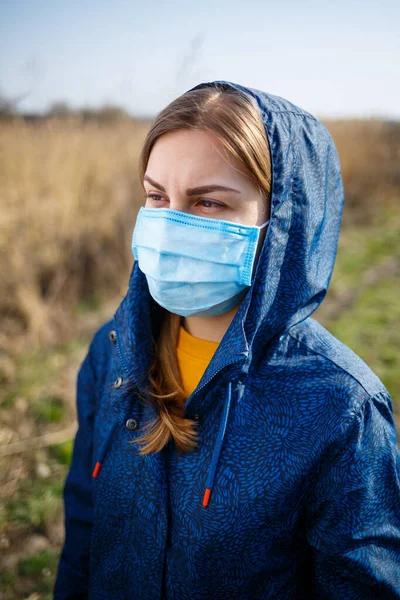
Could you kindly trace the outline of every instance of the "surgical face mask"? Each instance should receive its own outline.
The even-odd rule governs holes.
[[[184,316],[208,317],[223,314],[235,306],[245,294],[250,284],[260,231],[269,221],[260,226],[248,226],[222,220],[196,216],[166,208],[143,208],[139,211],[132,239],[132,251],[141,271],[145,274],[151,295],[155,301],[170,312]]]

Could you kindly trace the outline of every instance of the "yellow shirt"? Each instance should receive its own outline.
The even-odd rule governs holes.
[[[217,342],[213,342],[194,337],[190,334],[181,325],[180,329],[177,348],[177,357],[185,392],[188,396],[194,391],[198,384],[207,367],[219,344]]]

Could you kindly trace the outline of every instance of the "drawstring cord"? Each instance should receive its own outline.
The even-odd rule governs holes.
[[[113,435],[118,422],[117,418],[112,425],[109,431],[102,447],[101,451],[99,455],[99,460],[96,462],[92,475],[93,478],[97,478],[99,472],[101,467],[102,462],[104,459],[109,445]]]
[[[211,493],[215,477],[217,466],[229,416],[232,398],[232,383],[229,382],[227,395],[225,403],[223,407],[223,412],[221,422],[208,472],[205,491],[202,504],[204,507],[208,506]],[[92,475],[93,478],[97,478],[99,472],[119,420],[117,418],[112,425],[103,444],[98,460],[95,464]]]
[[[202,505],[206,507],[208,505],[211,492],[214,481],[218,460],[220,453],[226,429],[232,397],[232,385],[229,381],[227,398],[223,409],[223,413],[221,423],[209,469],[203,501]]]

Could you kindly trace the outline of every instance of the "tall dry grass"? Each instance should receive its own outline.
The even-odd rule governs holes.
[[[373,224],[378,219],[382,210],[390,209],[396,212],[400,211],[400,122],[391,122],[374,119],[358,120],[325,121],[338,149],[341,165],[345,191],[345,207],[343,217],[343,227]]]
[[[126,121],[116,126],[53,120],[45,124],[6,123],[0,124],[0,155],[1,253],[0,264],[1,280],[0,315],[3,334],[13,335],[13,339],[24,337],[25,343],[47,342],[63,336],[70,327],[69,313],[72,306],[79,300],[97,295],[118,294],[131,264],[130,237],[138,204],[142,201],[142,192],[137,177],[137,159],[147,126],[133,121]]]

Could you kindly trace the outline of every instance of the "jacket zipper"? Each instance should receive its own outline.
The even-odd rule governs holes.
[[[239,357],[234,360],[229,361],[223,364],[210,378],[199,387],[197,387],[189,397],[184,405],[185,410],[186,409],[192,400],[193,397],[205,387],[209,384],[211,380],[215,378],[224,368],[232,364],[235,364],[242,361],[242,357]]]

